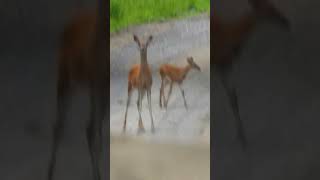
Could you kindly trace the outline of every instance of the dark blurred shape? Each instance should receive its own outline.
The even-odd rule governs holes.
[[[57,98],[57,119],[54,125],[53,134],[53,142],[51,158],[49,162],[48,179],[52,180],[55,168],[56,160],[56,153],[61,141],[66,121],[67,110],[70,110],[69,105],[76,88],[83,87],[87,88],[87,92],[90,98],[90,118],[86,128],[86,134],[93,172],[94,180],[100,180],[101,178],[99,165],[102,158],[102,151],[103,143],[108,143],[102,140],[102,135],[103,121],[105,117],[109,100],[108,86],[109,74],[109,64],[107,50],[107,14],[107,5],[106,0],[99,0],[98,8],[89,10],[79,11],[74,15],[69,23],[65,26],[61,36],[59,51],[58,67]]]
[[[40,122],[33,120],[35,121],[31,121],[31,120],[27,122],[26,122],[24,126],[25,133],[34,137],[38,137],[41,136],[42,129],[41,124]]]

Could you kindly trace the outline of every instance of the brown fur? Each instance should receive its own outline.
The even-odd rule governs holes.
[[[141,68],[140,64],[134,64],[131,68],[128,75],[128,93],[135,89],[138,89],[139,85],[140,66]],[[147,75],[148,73],[148,76],[151,76],[151,70],[150,65],[146,72]]]
[[[188,57],[187,60],[188,64],[184,67],[179,67],[169,64],[165,64],[161,65],[159,69],[159,73],[161,78],[160,99],[160,106],[162,109],[162,98],[164,101],[164,105],[167,109],[167,104],[169,100],[172,91],[172,87],[174,83],[178,84],[182,94],[184,101],[185,108],[187,109],[187,105],[184,93],[184,91],[181,86],[181,85],[185,79],[188,73],[191,69],[201,70],[199,66],[193,61],[193,57]],[[167,100],[165,99],[164,90],[165,86],[170,82],[170,88],[168,94]]]
[[[140,50],[140,64],[136,64],[131,67],[128,76],[128,95],[126,108],[125,115],[125,119],[123,125],[123,131],[124,133],[126,131],[126,127],[128,107],[130,103],[132,92],[135,89],[139,90],[138,91],[138,97],[137,106],[139,114],[139,116],[138,133],[142,133],[145,132],[141,116],[142,101],[144,97],[145,92],[147,92],[147,97],[149,109],[151,120],[151,131],[154,133],[155,130],[154,127],[152,111],[151,100],[152,75],[147,59],[147,49],[153,37],[151,36],[150,35],[146,42],[142,42],[136,35],[133,35],[134,40],[137,44]]]

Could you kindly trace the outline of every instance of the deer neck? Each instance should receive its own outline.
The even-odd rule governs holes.
[[[184,80],[186,76],[191,69],[191,65],[190,64],[186,65],[183,69],[182,73],[182,77]]]
[[[141,55],[140,63],[141,69],[141,71],[144,71],[148,69],[149,68],[147,60],[147,53],[143,53],[139,54]]]

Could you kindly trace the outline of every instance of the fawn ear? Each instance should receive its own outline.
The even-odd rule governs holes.
[[[140,41],[138,37],[134,34],[133,35],[134,40],[138,45],[140,48]]]
[[[153,36],[151,34],[148,38],[147,42],[146,43],[147,47],[153,39]]]
[[[193,57],[189,56],[191,57],[187,57],[187,60],[189,64],[191,64],[195,61],[193,61]]]

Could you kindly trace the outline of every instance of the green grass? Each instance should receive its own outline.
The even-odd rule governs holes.
[[[111,0],[110,5],[110,31],[115,32],[132,25],[154,22],[155,21],[161,21],[173,18],[189,16],[195,15],[201,13],[210,11],[210,0]]]

